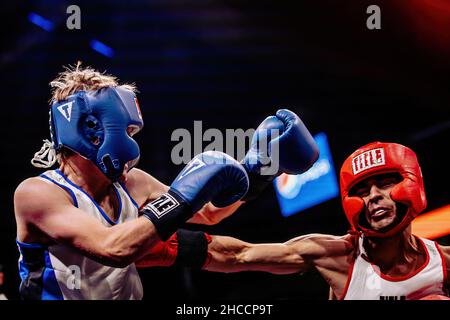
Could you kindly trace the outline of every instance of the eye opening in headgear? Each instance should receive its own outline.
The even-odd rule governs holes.
[[[351,196],[364,197],[369,195],[370,189],[371,184],[369,184],[370,181],[375,180],[375,184],[378,188],[382,188],[392,184],[398,184],[403,180],[403,176],[398,172],[394,171],[395,172],[380,173],[369,176],[358,182],[350,188],[348,195]]]
[[[87,123],[88,128],[92,128],[91,129],[95,127],[96,125],[96,123],[92,120],[88,119],[90,120],[87,120],[86,125]]]
[[[86,136],[93,145],[97,147],[102,144],[102,143],[104,136],[104,132],[102,124],[98,118],[93,115],[88,115],[84,120],[82,123],[82,127],[84,132],[85,132]]]

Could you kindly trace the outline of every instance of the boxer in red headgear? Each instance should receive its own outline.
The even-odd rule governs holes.
[[[414,152],[401,144],[373,142],[359,149],[347,158],[342,167],[340,176],[341,194],[344,210],[353,230],[362,230],[366,236],[381,237],[390,237],[404,230],[410,223],[426,206],[426,198],[421,170]],[[382,231],[375,226],[371,226],[368,220],[380,220],[386,214],[381,205],[374,204],[366,205],[364,199],[365,195],[370,192],[368,182],[369,177],[379,176],[390,177],[387,182],[394,181],[398,182],[389,193],[389,197],[397,203],[405,205],[403,213],[396,216],[397,223],[392,223],[387,226],[388,230]],[[367,217],[371,210],[376,211],[376,215]],[[359,217],[364,212],[366,217]]]
[[[202,269],[219,272],[234,272],[252,270],[283,274],[303,272],[316,269],[331,286],[330,299],[394,300],[415,299],[447,295],[450,281],[447,276],[450,266],[450,247],[441,246],[432,241],[412,235],[410,223],[426,206],[426,200],[421,170],[415,152],[401,144],[374,142],[359,148],[346,159],[340,173],[341,194],[344,210],[352,228],[347,235],[341,236],[314,234],[300,236],[284,243],[262,244],[251,244],[231,237],[215,236],[208,237],[208,260]],[[165,247],[176,251],[176,239],[172,239]]]

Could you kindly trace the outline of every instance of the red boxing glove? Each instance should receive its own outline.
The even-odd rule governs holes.
[[[153,246],[146,255],[135,262],[136,268],[142,268],[158,266],[172,266],[175,262],[178,252],[178,246],[177,235],[175,232],[166,242],[160,241]]]

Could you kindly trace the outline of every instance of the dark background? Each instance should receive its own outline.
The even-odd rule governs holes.
[[[412,147],[417,153],[423,169],[430,210],[448,204],[450,174],[447,148],[450,135],[449,85],[450,81],[450,3],[445,0],[344,1],[340,0],[298,1],[222,1],[216,0],[92,1],[10,1],[0,3],[1,45],[0,66],[2,161],[0,232],[0,261],[6,268],[6,294],[17,300],[18,277],[13,206],[13,191],[21,181],[40,172],[30,165],[31,156],[41,147],[41,140],[48,137],[48,102],[50,95],[48,84],[64,66],[78,61],[119,77],[123,82],[135,82],[140,91],[139,99],[145,120],[145,129],[136,136],[142,150],[140,167],[169,185],[182,167],[171,164],[170,152],[175,143],[170,141],[171,132],[177,128],[193,129],[193,120],[202,120],[204,129],[251,128],[281,107],[287,107],[298,113],[312,133],[327,132],[336,167],[357,147],[375,140],[399,142]],[[220,299],[263,298],[280,300],[301,299],[327,299],[327,285],[316,273],[283,276],[258,273],[220,274],[171,268],[154,268],[141,271],[146,299],[162,298],[197,299],[216,298]],[[284,241],[296,236],[312,232],[344,234],[348,226],[337,198],[288,218],[281,217],[273,188],[269,188],[258,200],[243,207],[231,217],[214,227],[191,227],[215,234],[232,235],[251,242]],[[66,7],[77,3],[81,9],[81,30],[67,30],[66,25]],[[381,8],[381,30],[366,29],[367,5],[376,4]],[[32,11],[51,21],[55,27],[49,32],[31,23],[27,17]],[[114,50],[113,57],[106,57],[91,49],[89,44],[92,39],[102,41]]]

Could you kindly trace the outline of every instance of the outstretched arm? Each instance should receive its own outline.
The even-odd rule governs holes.
[[[299,237],[296,241],[292,241],[284,243],[256,244],[245,242],[235,238],[223,236],[213,236],[211,242],[208,247],[209,261],[204,269],[217,272],[261,271],[277,274],[287,274],[307,271],[312,265],[307,253],[310,249],[311,244],[306,237]]]
[[[297,237],[284,243],[256,244],[246,242],[235,238],[224,236],[211,236],[201,232],[180,230],[168,241],[159,243],[147,256],[141,259],[136,263],[138,267],[167,266],[175,264],[187,266],[193,266],[192,262],[195,261],[195,265],[209,271],[229,273],[229,272],[252,271],[263,271],[278,274],[287,274],[307,271],[316,266],[316,263],[331,255],[330,247],[332,251],[334,246],[328,246],[329,241],[336,241],[337,237],[318,234],[313,234]],[[152,259],[153,256],[165,257],[158,260]],[[185,258],[189,256],[189,263]]]

